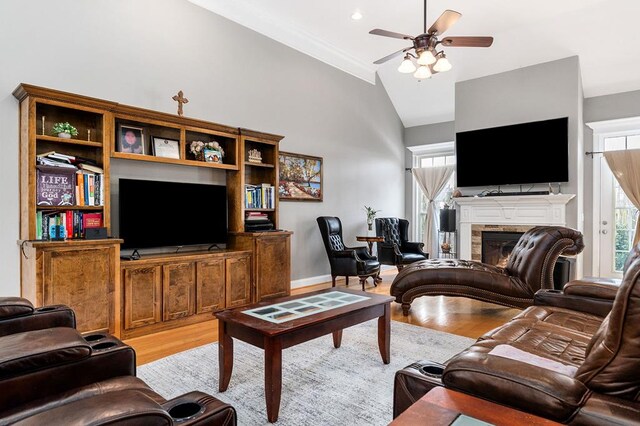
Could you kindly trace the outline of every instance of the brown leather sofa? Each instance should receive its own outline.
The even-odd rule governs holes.
[[[396,298],[396,302],[402,304],[403,314],[408,315],[412,301],[417,297],[429,295],[460,296],[517,308],[525,308],[532,305],[536,290],[553,288],[553,270],[559,255],[577,255],[584,249],[582,234],[578,231],[561,226],[539,226],[529,230],[522,235],[512,252],[506,267],[502,268],[475,261],[451,259],[435,259],[416,262],[405,267],[395,278],[390,289],[390,294]]]
[[[18,298],[0,298],[0,411],[0,424],[40,425],[45,424],[97,424],[202,425],[236,425],[236,414],[232,407],[204,393],[192,392],[167,401],[136,377],[135,351],[111,335],[101,333],[81,334],[74,329],[75,321],[72,309],[62,306],[35,309],[27,300]]]
[[[506,324],[485,334],[474,345],[451,359],[444,365],[426,361],[418,362],[397,373],[394,394],[394,414],[397,415],[434,386],[444,386],[566,424],[579,425],[640,424],[640,245],[629,254],[621,284],[604,280],[581,280],[568,283],[563,290],[541,290],[536,294],[535,305],[527,309]]]

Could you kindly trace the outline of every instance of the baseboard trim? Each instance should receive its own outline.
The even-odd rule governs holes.
[[[294,289],[315,285],[322,283],[329,282],[331,281],[331,274],[326,274],[328,275],[323,275],[305,278],[291,281],[291,288]]]
[[[331,282],[331,274],[325,274],[327,275],[322,275],[295,280],[291,281],[291,289],[295,289],[304,287],[311,286],[323,283]],[[390,265],[381,265],[381,271],[395,270],[396,268]],[[357,277],[353,277],[357,279]]]

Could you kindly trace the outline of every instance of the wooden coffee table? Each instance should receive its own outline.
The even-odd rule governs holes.
[[[282,382],[282,350],[327,334],[332,333],[334,347],[340,348],[343,329],[378,317],[378,347],[384,363],[390,363],[390,304],[393,297],[352,290],[331,288],[301,295],[275,299],[241,308],[222,311],[214,314],[219,321],[219,391],[224,392],[228,387],[233,369],[233,337],[263,349],[265,353],[265,394],[268,421],[273,422],[277,420],[280,406]]]
[[[441,387],[436,387],[412,405],[392,422],[389,426],[407,426],[422,425],[445,426],[449,425],[461,414],[498,426],[524,426],[535,425],[540,426],[559,425],[559,423],[505,406],[497,404],[466,394]]]

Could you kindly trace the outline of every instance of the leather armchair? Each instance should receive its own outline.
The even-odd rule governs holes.
[[[115,423],[181,425],[192,424],[235,425],[236,415],[232,407],[208,395],[198,392],[192,392],[168,401],[153,391],[141,380],[135,377],[135,351],[112,336],[98,333],[82,335],[73,329],[64,327],[45,329],[13,334],[0,337],[0,386],[3,390],[0,394],[0,424],[111,424]]]
[[[0,424],[111,424],[115,423],[179,425],[236,425],[236,412],[231,406],[201,392],[191,392],[168,401],[153,391],[141,380],[135,377],[136,370],[135,351],[114,337],[104,333],[92,333],[80,334],[75,328],[75,314],[69,307],[60,305],[36,308],[26,299],[15,297],[0,298],[0,389]]]
[[[406,219],[392,218],[375,218],[376,235],[384,238],[384,242],[377,243],[377,253],[381,264],[393,265],[397,267],[399,271],[406,265],[419,261],[428,259],[429,255],[423,251],[424,243],[412,242],[408,241],[408,233],[409,223]]]
[[[55,305],[36,308],[26,299],[18,297],[0,297],[0,336],[29,331],[55,327],[65,327],[76,328],[76,323],[75,314],[69,307],[62,305]]]
[[[579,231],[559,226],[541,226],[530,229],[522,235],[512,252],[506,267],[502,268],[475,261],[451,259],[435,259],[416,262],[403,269],[396,277],[391,285],[390,292],[402,306],[404,316],[408,314],[412,301],[418,297],[428,295],[460,296],[517,308],[525,308],[534,304],[534,295],[539,289],[553,289],[553,270],[559,255],[578,255],[584,248],[582,235]]]
[[[549,299],[535,297],[537,302],[550,301],[550,305],[537,305],[530,307],[504,325],[480,337],[476,343],[441,366],[438,378],[428,376],[421,362],[412,365],[412,375],[397,372],[395,401],[399,412],[413,400],[420,397],[425,387],[444,386],[566,424],[585,425],[616,424],[638,424],[640,419],[640,328],[637,324],[640,313],[640,246],[636,246],[629,255],[623,278],[620,284],[594,279],[574,281],[566,284],[563,291],[540,290],[540,294],[553,294]],[[618,289],[608,312],[602,305],[611,301],[612,290]],[[580,310],[568,309],[571,305],[582,308]],[[570,302],[563,302],[563,297],[570,297]]]
[[[347,286],[348,284],[349,276],[358,276],[363,290],[365,289],[365,282],[368,277],[372,277],[375,285],[379,280],[380,264],[375,256],[370,255],[366,247],[345,247],[342,235],[342,225],[339,217],[324,217],[317,217],[317,221],[331,268],[332,286],[335,287],[336,276],[345,276]]]

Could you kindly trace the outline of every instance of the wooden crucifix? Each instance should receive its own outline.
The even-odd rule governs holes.
[[[173,100],[178,102],[178,110],[177,112],[179,116],[183,116],[183,104],[185,104],[189,102],[188,98],[183,97],[183,92],[184,91],[180,90],[177,95],[173,96],[172,98]]]

